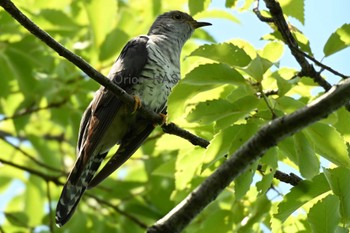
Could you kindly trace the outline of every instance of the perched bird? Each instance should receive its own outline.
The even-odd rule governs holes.
[[[107,177],[127,160],[129,159],[153,130],[155,126],[148,120],[143,118],[118,99],[115,95],[102,86],[97,92],[84,114],[81,121],[78,139],[77,151],[78,157],[64,187],[57,205],[56,214],[56,222],[59,227],[65,224],[72,216],[85,190],[95,186]],[[165,113],[168,96],[172,88],[180,80],[180,54],[183,46],[196,28],[211,25],[210,23],[196,21],[188,14],[178,11],[170,11],[159,16],[152,25],[147,35],[142,35],[130,40],[125,46],[108,74],[108,78],[132,95],[144,106],[158,113]],[[95,175],[101,163],[109,151],[116,143],[120,145],[117,151],[101,170]]]

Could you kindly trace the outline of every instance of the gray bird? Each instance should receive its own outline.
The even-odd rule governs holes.
[[[72,216],[85,190],[96,186],[131,157],[153,130],[155,126],[148,120],[143,118],[120,100],[112,93],[102,86],[97,92],[84,114],[81,121],[78,139],[77,151],[78,157],[63,189],[56,210],[56,222],[59,227],[65,224]],[[158,113],[165,113],[168,96],[172,88],[180,80],[180,54],[183,46],[196,28],[211,25],[210,23],[196,21],[188,14],[178,11],[170,11],[159,16],[152,25],[147,35],[141,35],[129,41],[124,48],[108,74],[108,78],[121,87],[128,93],[134,96],[136,100],[140,100],[142,105]],[[110,149],[116,144],[120,144],[117,151],[101,170],[98,174],[94,175]]]

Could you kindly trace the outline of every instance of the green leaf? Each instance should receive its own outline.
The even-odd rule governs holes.
[[[311,145],[306,137],[303,132],[298,132],[300,133],[296,133],[293,137],[294,141],[294,145],[298,161],[298,165],[300,172],[302,176],[308,179],[310,179],[319,173],[320,166],[320,162],[318,158],[315,153],[313,146]]]
[[[336,127],[337,131],[341,133],[345,141],[347,141],[347,143],[350,143],[350,124],[348,124],[348,119],[350,119],[350,113],[346,109],[342,108],[336,112],[337,114],[337,122],[332,126]]]
[[[6,216],[6,220],[8,221],[15,226],[26,227],[28,226],[28,217],[26,213],[22,212],[4,212],[5,216]]]
[[[176,170],[175,169],[176,159],[172,159],[168,161],[160,165],[160,166],[153,170],[152,175],[162,176],[164,177],[173,178]]]
[[[293,27],[291,27],[291,31],[293,35],[296,39],[298,42],[299,47],[300,45],[301,50],[306,52],[310,55],[312,56],[312,51],[310,46],[310,42],[307,37],[300,32],[297,28]],[[283,42],[284,42],[282,38],[280,33],[278,31],[274,31],[274,32],[263,36],[262,39],[267,40],[273,41],[275,40],[279,40]]]
[[[99,58],[101,61],[106,60],[112,57],[117,55],[117,52],[121,51],[123,47],[127,42],[130,36],[123,31],[118,29],[115,29],[107,35],[101,46],[100,51]]]
[[[294,69],[284,68],[285,67],[281,68],[277,71],[272,73],[271,77],[272,76],[275,80],[276,78],[278,89],[278,94],[279,96],[283,96],[289,91],[290,91],[293,86],[293,80],[290,80],[290,76],[291,77],[295,76],[297,72]]]
[[[55,30],[57,26],[58,27],[63,27],[66,31],[67,29],[72,30],[78,30],[81,25],[78,25],[75,21],[62,11],[61,10],[51,9],[44,9],[40,11],[40,16],[44,18],[55,26]]]
[[[234,182],[235,182],[234,191],[235,189],[235,197],[237,201],[244,197],[244,196],[250,188],[251,184],[253,180],[253,177],[257,168],[258,162],[256,162],[252,165],[245,171],[236,178]]]
[[[253,96],[246,96],[233,103],[223,99],[215,100],[208,101],[199,103],[189,114],[186,119],[190,122],[197,122],[201,124],[209,124],[222,118],[230,116],[231,121],[232,119],[232,124],[237,120],[244,117],[248,114],[254,109],[255,109],[258,103],[258,99]]]
[[[300,207],[306,203],[321,195],[330,190],[330,188],[324,174],[320,174],[316,176],[310,181],[308,180],[301,181],[297,186],[293,187],[289,193],[285,195],[284,199],[278,206],[278,213],[274,216],[282,222],[283,222],[295,211]]]
[[[233,8],[235,5],[237,1],[238,0],[226,0],[225,3],[225,7],[229,8]]]
[[[327,124],[317,123],[305,129],[305,133],[309,138],[309,140],[313,142],[316,152],[328,160],[340,166],[344,166],[350,169],[350,159],[348,153],[347,147],[345,142],[341,135],[334,128]]]
[[[221,63],[225,63],[231,66],[233,66],[244,67],[248,65],[251,60],[251,59],[243,49],[231,43],[221,43],[219,44],[203,45],[199,47],[189,55],[192,56],[199,56],[207,58]]]
[[[258,197],[256,201],[256,205],[254,205],[252,210],[250,211],[248,219],[246,223],[242,226],[242,225],[238,228],[236,232],[247,233],[248,233],[252,232],[253,226],[257,223],[261,223],[261,222],[265,216],[269,213],[271,207],[271,203],[269,199],[264,195],[262,195]]]
[[[305,23],[305,19],[304,0],[280,0],[279,3],[280,3],[282,8],[283,8],[283,12],[287,15],[291,16],[297,19],[303,24]]]
[[[328,233],[335,232],[336,229],[340,219],[339,212],[339,200],[336,196],[332,195],[328,195],[327,197],[318,202],[311,208],[309,213],[308,216],[308,220],[312,228],[313,232],[323,232]]]
[[[192,36],[192,38],[198,39],[206,41],[213,43],[216,43],[216,41],[214,37],[208,32],[204,30],[195,30],[195,31]]]
[[[91,0],[82,2],[86,8],[86,12],[88,16],[90,29],[93,37],[94,46],[93,47],[97,49],[102,45],[104,39],[111,30],[112,29],[111,25],[115,22],[117,9],[117,2],[113,0],[105,0],[102,5],[101,2],[97,0]]]
[[[33,91],[36,87],[37,83],[34,77],[32,68],[33,62],[32,58],[28,57],[28,54],[22,50],[21,46],[22,46],[20,42],[17,47],[17,45],[10,48],[6,51],[6,58],[7,64],[10,70],[11,70],[12,78],[13,78],[18,81],[20,87],[22,92],[26,95],[30,96],[33,95]]]
[[[204,65],[200,65],[187,74],[185,78],[181,82],[185,84],[198,85],[202,85],[225,84],[229,84],[238,85],[244,83],[244,78],[239,72],[232,68],[224,64],[208,64]]]
[[[190,0],[188,1],[188,5],[190,12],[190,14],[193,16],[200,12],[201,12],[208,8],[209,4],[210,4],[210,0],[200,0],[202,1],[194,0]]]
[[[252,123],[248,123],[250,124],[235,125],[225,128],[215,135],[207,149],[205,155],[204,165],[203,166],[202,171],[209,167],[217,161],[221,159],[226,155],[230,155],[236,150],[250,137],[257,131],[257,125]]]
[[[203,155],[204,149],[200,147],[195,147],[189,151],[185,153],[179,154],[179,155],[176,161],[175,183],[175,186],[177,190],[184,190],[193,178],[196,172],[200,168]]]
[[[340,201],[340,213],[342,220],[343,224],[350,224],[350,187],[349,183],[350,177],[350,170],[342,167],[337,167],[339,168],[331,169],[324,169],[324,173],[332,190],[334,194],[338,196]]]
[[[30,226],[37,225],[41,224],[41,221],[44,215],[45,192],[44,190],[43,181],[42,179],[34,175],[30,175],[30,176],[26,185],[25,202],[25,206],[24,211],[29,217],[29,224]]]
[[[328,39],[324,47],[323,51],[326,57],[327,56],[331,55],[343,49],[348,47],[350,44],[350,24],[344,24],[334,32]]]
[[[301,102],[301,101],[291,97],[287,96],[283,96],[279,98],[276,101],[278,109],[284,112],[285,113],[289,114],[305,106],[305,104]]]
[[[265,73],[273,64],[272,62],[258,55],[257,56],[257,57],[253,59],[250,63],[247,68],[244,69],[244,71],[257,81],[259,82],[262,81],[263,77],[263,76]]]
[[[274,147],[269,149],[259,161],[259,163],[262,167],[263,175],[262,180],[256,183],[257,190],[258,190],[260,195],[265,195],[266,192],[271,188],[271,184],[272,184],[278,163],[278,153],[277,148]]]
[[[204,85],[198,86],[182,83],[182,79],[173,89],[168,99],[168,113],[169,119],[175,119],[180,116],[184,113],[184,110],[185,102],[198,94],[211,89],[215,87],[215,85]]]
[[[231,13],[230,12],[218,9],[214,9],[212,10],[206,10],[199,13],[195,16],[196,20],[202,19],[213,18],[227,19],[228,20],[235,23],[239,23],[240,21]],[[192,0],[194,1],[196,0]]]
[[[278,61],[282,56],[284,51],[284,47],[283,43],[275,41],[268,43],[267,44],[263,49],[260,54],[261,57],[266,59],[274,63]]]

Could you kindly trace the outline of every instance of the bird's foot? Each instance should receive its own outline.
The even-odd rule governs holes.
[[[141,109],[142,104],[141,100],[138,96],[134,95],[133,96],[135,102],[132,113],[135,113],[140,107]]]
[[[159,115],[162,119],[161,123],[154,123],[153,126],[156,127],[158,125],[162,126],[162,125],[166,123],[166,121],[167,115],[162,113],[159,114]]]

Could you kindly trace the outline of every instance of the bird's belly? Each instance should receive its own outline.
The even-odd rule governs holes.
[[[139,96],[141,100],[143,105],[157,112],[161,112],[164,108],[171,90],[176,83],[178,82],[180,75],[179,71],[172,69],[168,70],[153,70],[152,74],[149,71],[144,75],[140,77],[140,82],[134,88],[133,94]]]
[[[119,144],[120,142],[128,131],[130,125],[134,121],[134,117],[130,114],[130,110],[126,105],[122,105],[121,107],[114,118],[102,137],[101,142],[98,147],[100,147],[98,149],[99,153],[103,153],[109,151],[115,144]]]

